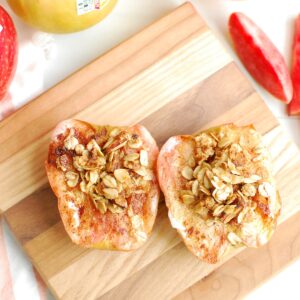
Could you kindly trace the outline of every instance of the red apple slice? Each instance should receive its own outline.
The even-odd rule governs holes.
[[[269,92],[277,98],[286,103],[290,102],[292,98],[293,90],[292,84],[288,69],[283,57],[278,50],[264,32],[250,19],[242,13],[233,13],[229,19],[229,32],[233,42],[234,47],[239,57],[246,68],[255,80]]]
[[[11,18],[1,5],[0,7],[0,101],[4,97],[7,92],[7,90],[14,75],[16,67],[17,61],[17,51],[18,53],[17,36],[15,27]]]
[[[292,60],[292,68],[291,75],[293,84],[294,92],[292,101],[289,103],[288,107],[288,111],[289,115],[295,115],[300,113],[300,15],[299,15],[296,21],[293,47]]]
[[[143,127],[138,125],[126,127],[98,126],[75,120],[68,120],[59,124],[53,133],[47,160],[45,164],[50,184],[58,200],[59,211],[66,230],[73,242],[82,246],[103,249],[128,251],[140,247],[147,239],[152,230],[156,216],[159,197],[160,192],[156,178],[156,162],[158,154],[158,148],[150,133]]]

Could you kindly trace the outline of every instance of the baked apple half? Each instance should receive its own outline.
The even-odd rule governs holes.
[[[252,126],[240,127],[230,124],[207,130],[192,136],[179,136],[171,137],[162,148],[158,160],[158,175],[160,186],[164,194],[169,216],[172,226],[178,230],[189,250],[203,261],[210,263],[217,263],[230,249],[244,245],[250,247],[257,247],[266,243],[270,238],[275,228],[281,208],[281,203],[271,171],[271,160],[270,155],[263,144],[261,135]]]
[[[138,125],[127,127],[99,126],[76,120],[68,120],[59,124],[54,131],[49,148],[48,158],[45,164],[50,184],[58,200],[58,207],[64,226],[72,241],[77,244],[85,247],[112,250],[132,250],[141,246],[147,239],[152,230],[156,216],[160,191],[156,177],[156,167],[158,152],[158,148],[150,133],[143,127]]]

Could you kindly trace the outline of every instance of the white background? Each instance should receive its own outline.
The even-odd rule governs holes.
[[[76,70],[138,31],[185,1],[177,0],[119,0],[119,4],[111,15],[105,20],[96,26],[80,33],[65,35],[55,35],[54,38],[58,48],[57,56],[45,66],[44,75],[44,90],[49,88]],[[243,11],[262,27],[284,55],[290,66],[291,43],[293,32],[293,23],[295,18],[300,11],[300,0],[195,0],[197,7],[210,26],[214,29],[226,47],[230,49],[226,25],[229,14],[233,11]],[[300,299],[299,283],[300,273],[300,262],[296,262],[249,295],[247,299],[280,299],[284,298],[291,299]],[[300,117],[288,117],[285,110],[285,106],[258,87],[264,99],[275,115],[286,128],[288,133],[300,147]],[[24,37],[30,30],[22,23],[20,31],[25,31],[20,36]],[[13,241],[9,241],[12,246]]]

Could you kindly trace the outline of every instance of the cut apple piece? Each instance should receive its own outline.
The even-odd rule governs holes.
[[[17,33],[13,22],[11,18],[0,4],[0,100],[2,100],[6,94],[12,80],[14,76],[17,64],[18,50]]]
[[[276,190],[275,182],[271,172],[271,160],[268,152],[262,143],[261,136],[252,126],[238,127],[231,125],[224,125],[200,133],[193,136],[178,136],[172,137],[165,143],[160,152],[158,160],[158,175],[160,186],[164,194],[170,220],[173,227],[178,230],[189,250],[203,261],[210,263],[216,263],[231,249],[242,246],[257,247],[266,243],[270,238],[275,228],[281,207],[281,202]]]
[[[255,23],[242,13],[233,13],[229,19],[229,32],[233,42],[234,47],[239,57],[246,68],[255,80],[269,92],[277,98],[286,103],[291,101],[293,93],[293,88],[289,72],[283,57],[278,50],[267,36]]]
[[[137,125],[130,127],[99,126],[76,120],[68,120],[59,124],[54,131],[49,148],[48,158],[45,164],[50,184],[58,200],[58,206],[61,217],[66,230],[73,242],[84,247],[114,250],[132,250],[141,246],[147,239],[152,230],[156,216],[160,191],[156,177],[156,166],[158,151],[156,143],[150,134],[144,127]]]
[[[296,115],[300,113],[300,15],[299,15],[296,21],[296,22],[293,47],[292,60],[292,68],[291,75],[293,84],[294,92],[292,101],[289,103],[288,107],[288,111],[289,115]]]

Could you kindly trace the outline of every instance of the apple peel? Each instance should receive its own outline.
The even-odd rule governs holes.
[[[2,100],[6,94],[15,73],[17,62],[18,49],[17,36],[16,30],[13,22],[11,18],[2,6],[0,6],[0,100]]]
[[[300,113],[300,14],[297,18],[295,26],[295,31],[293,47],[292,58],[292,68],[291,75],[293,84],[294,92],[292,100],[289,104],[288,107],[288,114],[291,115],[296,115]]]

